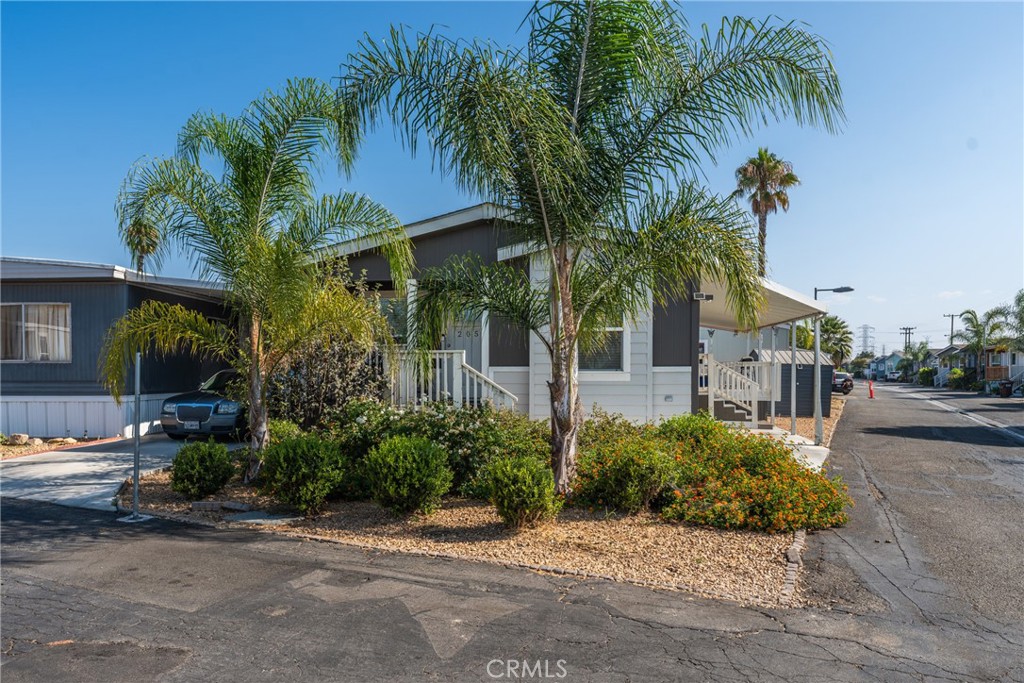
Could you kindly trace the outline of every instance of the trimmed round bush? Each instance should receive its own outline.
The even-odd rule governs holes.
[[[284,503],[295,506],[304,514],[311,515],[321,510],[329,494],[341,485],[345,475],[345,461],[338,446],[334,441],[310,434],[280,440],[271,444],[264,453],[264,464],[261,473],[261,484],[263,489]]]
[[[217,492],[225,486],[235,472],[235,466],[226,446],[211,439],[207,442],[198,442],[186,444],[179,449],[172,463],[171,478],[171,486],[173,490],[193,500],[200,499]]]
[[[400,514],[415,512],[428,514],[438,509],[442,496],[450,489],[454,476],[448,465],[448,454],[444,449],[425,438],[412,436],[394,436],[381,443],[368,454],[363,463],[363,473],[369,486],[372,499],[383,507]]]
[[[272,442],[279,442],[284,440],[301,436],[304,432],[298,425],[291,421],[282,419],[269,419],[267,426],[269,433]]]
[[[614,442],[592,446],[580,452],[573,500],[579,504],[604,507],[627,513],[635,513],[648,508],[651,502],[673,480],[673,459],[669,454],[671,444],[648,434]]]
[[[542,460],[525,457],[503,457],[492,461],[486,468],[482,478],[486,481],[491,500],[506,526],[515,529],[536,526],[555,517],[562,506],[562,499],[555,495],[554,477],[550,466]]]

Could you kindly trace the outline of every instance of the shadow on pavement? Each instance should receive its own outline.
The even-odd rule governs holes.
[[[994,428],[981,426],[934,427],[919,426],[906,426],[902,427],[866,427],[862,429],[863,433],[876,435],[910,439],[959,442],[959,443],[997,447],[1020,449],[1022,444],[1018,441]]]

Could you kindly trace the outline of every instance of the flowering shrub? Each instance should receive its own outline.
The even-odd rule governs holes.
[[[321,509],[328,496],[341,485],[345,474],[345,462],[335,441],[311,434],[284,439],[270,445],[265,452],[261,480],[262,488],[283,502],[294,506],[307,515],[315,513]]]
[[[364,472],[373,500],[382,506],[398,513],[420,512],[427,515],[438,508],[442,497],[451,487],[453,475],[447,465],[448,457],[443,448],[423,437],[403,436],[393,436],[370,451],[363,464]]]
[[[535,526],[556,516],[562,505],[562,499],[556,495],[552,470],[546,462],[530,457],[500,457],[488,463],[482,474],[493,503],[506,526],[515,529]]]
[[[642,429],[628,420],[622,414],[611,414],[595,405],[579,431],[578,444],[580,449],[585,449],[591,446],[610,443],[639,437]]]
[[[782,441],[727,429],[723,432],[704,431],[700,438],[681,442],[675,465],[675,499],[662,510],[662,518],[729,529],[744,528],[771,532],[788,531],[803,528],[825,528],[844,524],[847,520],[845,508],[852,503],[840,478],[830,479],[824,475],[807,469],[794,458],[789,448]],[[676,425],[681,434],[693,434],[707,425]],[[691,418],[676,418],[681,423],[703,420],[699,416]]]
[[[212,438],[207,442],[197,442],[184,445],[178,451],[172,463],[171,478],[171,489],[193,500],[201,498],[215,493],[225,486],[235,471],[235,467],[227,448],[224,444],[214,442]]]
[[[636,428],[637,435],[619,440],[592,445],[581,449],[578,462],[577,477],[573,492],[573,500],[577,505],[600,506],[628,513],[635,513],[647,508],[651,502],[673,479],[673,459],[670,454],[674,447],[671,443],[657,437],[649,427]]]

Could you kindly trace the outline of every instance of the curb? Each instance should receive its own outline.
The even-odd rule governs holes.
[[[792,544],[785,554],[787,562],[785,580],[781,592],[780,602],[785,606],[792,606],[795,600],[795,593],[799,572],[803,564],[802,553],[806,545],[806,530],[801,529],[794,533],[794,539]]]

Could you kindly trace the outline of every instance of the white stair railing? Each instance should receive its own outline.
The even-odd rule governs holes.
[[[392,400],[394,404],[408,407],[415,410],[431,402],[445,402],[460,406],[482,406],[488,404],[501,408],[515,409],[518,400],[516,396],[466,363],[464,350],[432,351],[426,353],[426,368],[423,362],[423,356],[412,352],[400,352],[399,357],[399,367],[392,384]]]
[[[756,384],[758,388],[757,401],[771,401],[773,394],[773,372],[772,363],[768,361],[725,361],[720,364],[743,375]]]
[[[738,407],[740,411],[749,415],[748,422],[756,422],[757,404],[760,388],[756,383],[741,373],[723,364],[709,360],[709,385],[712,392],[710,397],[711,401],[718,400],[730,401]]]

